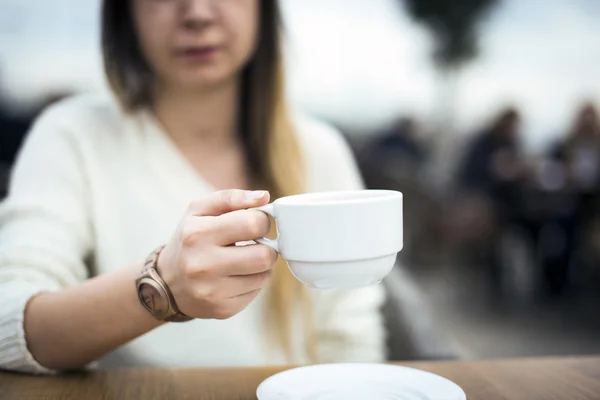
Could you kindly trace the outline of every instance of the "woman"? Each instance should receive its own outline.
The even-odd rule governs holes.
[[[593,103],[585,103],[578,111],[571,129],[567,137],[551,149],[551,157],[556,161],[566,164],[568,170],[569,182],[575,190],[584,193],[595,193],[600,184],[600,119],[597,111]]]
[[[277,6],[276,0],[105,0],[103,7],[103,49],[107,76],[117,99],[85,96],[72,99],[51,108],[34,125],[14,169],[9,195],[0,214],[0,368],[41,373],[85,367],[98,359],[101,365],[195,366],[200,365],[255,365],[355,360],[374,361],[383,360],[382,322],[378,309],[382,300],[382,287],[372,287],[350,292],[308,292],[293,278],[282,261],[275,262],[276,254],[262,245],[234,246],[270,232],[269,220],[263,213],[247,209],[268,203],[269,195],[276,197],[300,192],[359,188],[361,183],[351,154],[341,138],[331,129],[313,121],[285,114]],[[146,256],[172,294],[172,307],[184,324],[155,318],[140,302],[135,281],[143,269]]]
[[[587,101],[578,109],[568,135],[550,148],[548,158],[554,166],[563,172],[562,190],[558,192],[562,200],[559,214],[544,224],[547,233],[552,226],[564,243],[563,246],[549,246],[543,249],[544,261],[543,268],[547,285],[552,293],[561,294],[572,283],[571,278],[581,274],[587,262],[585,259],[593,259],[595,250],[590,244],[594,237],[600,214],[598,206],[600,187],[600,120],[595,105]]]

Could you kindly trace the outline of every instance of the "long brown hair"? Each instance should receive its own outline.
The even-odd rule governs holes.
[[[270,190],[273,199],[303,192],[305,188],[305,171],[300,147],[289,116],[285,97],[283,63],[281,44],[282,27],[278,0],[260,0],[260,25],[257,47],[252,58],[241,72],[241,82],[239,126],[253,175]],[[102,11],[102,44],[105,72],[109,83],[124,109],[131,112],[149,105],[152,99],[153,72],[142,54],[134,27],[130,1],[116,0],[104,0]],[[314,360],[315,356],[308,296],[304,288],[292,275],[281,257],[275,268],[275,274],[268,293],[268,326],[272,327],[287,356],[289,362],[293,362],[292,339],[294,330],[292,326],[293,310],[298,308],[304,312],[305,331],[307,335],[307,356]]]

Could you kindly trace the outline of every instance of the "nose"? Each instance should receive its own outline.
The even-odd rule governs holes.
[[[189,29],[197,29],[210,24],[215,20],[217,14],[216,11],[216,3],[224,0],[184,0],[182,6],[181,13],[184,26]]]

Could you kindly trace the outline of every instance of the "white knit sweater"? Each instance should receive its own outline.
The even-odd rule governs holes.
[[[50,372],[36,362],[27,349],[23,325],[24,308],[30,297],[41,290],[56,290],[79,283],[93,274],[101,274],[123,266],[146,255],[156,246],[168,240],[191,199],[215,190],[194,171],[150,114],[142,112],[132,116],[122,114],[110,96],[84,95],[64,101],[48,110],[38,119],[26,140],[13,170],[9,195],[0,208],[0,368],[28,372]],[[282,350],[273,348],[263,322],[264,298],[261,294],[244,312],[228,320],[196,320],[183,324],[167,324],[146,334],[114,351],[99,362],[99,366],[243,366],[280,364],[284,362]],[[313,291],[320,361],[381,361],[384,356],[384,336],[381,316],[378,309],[383,299],[383,290],[379,285],[349,292],[335,291]],[[362,187],[360,177],[348,146],[335,130],[316,121],[297,117],[295,121],[306,159],[310,191],[354,189]],[[299,363],[305,362],[301,352],[305,338],[297,334],[295,346]]]

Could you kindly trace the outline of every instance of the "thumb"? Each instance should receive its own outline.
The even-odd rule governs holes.
[[[267,204],[270,199],[270,195],[268,191],[258,190],[260,191],[250,191],[244,190],[232,189],[230,190],[218,191],[202,197],[192,202],[189,208],[189,214],[196,216],[218,216],[229,212],[261,206]]]

